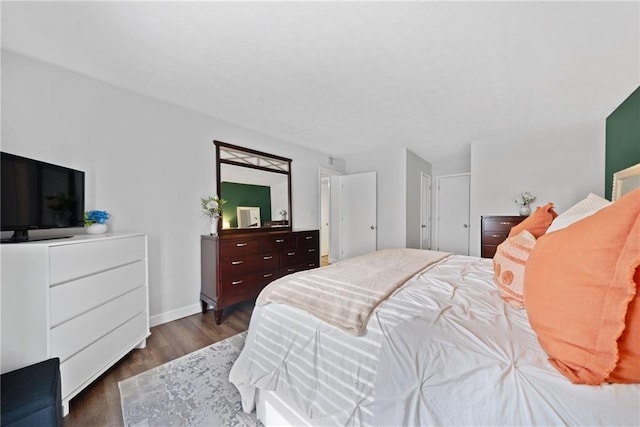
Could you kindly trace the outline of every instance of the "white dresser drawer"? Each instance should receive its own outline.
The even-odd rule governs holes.
[[[88,381],[96,378],[117,360],[125,354],[146,337],[148,333],[147,324],[147,315],[145,311],[94,343],[83,351],[77,354],[60,365],[62,384],[62,396],[63,400],[81,386],[87,385]]]
[[[54,327],[65,321],[77,316],[138,287],[146,284],[146,262],[142,260],[131,264],[92,275],[51,287],[50,299],[51,319],[51,326]]]
[[[131,236],[123,238],[98,239],[80,244],[74,244],[55,246],[50,248],[50,281],[52,285],[85,276],[133,262],[145,258],[145,236]]]
[[[140,287],[128,293],[51,329],[51,357],[59,357],[62,363],[76,353],[107,334],[140,313],[146,311],[146,287]]]

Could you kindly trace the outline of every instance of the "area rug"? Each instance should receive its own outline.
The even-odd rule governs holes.
[[[262,426],[255,413],[245,414],[241,408],[240,394],[228,379],[229,372],[244,344],[245,332],[244,332],[127,379],[119,382],[124,424],[129,427],[165,426]]]

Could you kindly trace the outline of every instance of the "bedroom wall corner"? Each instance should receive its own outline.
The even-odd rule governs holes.
[[[640,86],[634,92],[607,117],[606,122],[605,198],[611,200],[613,173],[631,166],[640,162]]]
[[[600,195],[604,195],[604,181],[605,123],[603,119],[570,126],[546,130],[513,138],[490,141],[474,142],[471,146],[471,206],[470,255],[480,256],[480,220],[482,215],[518,215],[518,206],[514,201],[521,192],[528,191],[537,197],[532,207],[540,206],[550,201],[554,202],[557,211],[562,212],[583,198],[590,192]]]

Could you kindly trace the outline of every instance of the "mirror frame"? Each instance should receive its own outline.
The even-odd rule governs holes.
[[[216,181],[217,193],[222,199],[221,188],[221,165],[225,164],[249,168],[269,172],[287,175],[288,210],[287,213],[289,220],[287,226],[271,227],[265,227],[222,229],[223,220],[218,221],[218,235],[233,234],[237,234],[250,232],[281,231],[292,231],[292,209],[291,166],[292,160],[284,157],[219,141],[215,139],[213,142],[216,148]],[[229,159],[222,159],[220,156],[221,147],[229,149],[238,152],[244,153],[248,155],[266,159],[272,159],[281,162],[287,162],[287,171],[266,166],[255,165]]]
[[[620,171],[614,173],[613,176],[612,197],[612,201],[618,200],[622,195],[623,187],[622,189],[624,180],[635,177],[640,176],[640,163],[634,165]]]

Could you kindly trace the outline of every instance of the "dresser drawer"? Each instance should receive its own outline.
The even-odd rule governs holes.
[[[305,232],[297,234],[298,247],[318,246],[319,234],[318,232]]]
[[[266,237],[261,239],[261,250],[264,252],[269,252],[285,250],[291,249],[295,248],[297,243],[295,236],[289,234],[285,236],[274,236]]]
[[[220,280],[220,283],[225,299],[235,299],[238,297],[243,297],[247,299],[254,297],[267,284],[280,277],[279,270],[261,272],[233,278],[224,278]]]
[[[493,244],[497,245],[503,242],[508,236],[508,232],[487,232],[485,231],[482,236],[482,243],[485,244]]]
[[[55,357],[59,357],[62,362],[115,329],[140,313],[146,311],[146,287],[139,287],[132,291],[64,323],[51,329],[51,354]]]
[[[146,285],[146,266],[145,261],[139,261],[121,267],[71,281],[52,287],[50,295],[51,325],[55,326],[63,322],[101,305],[134,289]]]
[[[50,267],[50,284],[56,284],[92,274],[137,261],[145,258],[146,243],[144,236],[134,236],[124,238],[102,239],[88,242],[84,241],[80,244],[70,244],[51,247],[49,261]]]
[[[266,253],[256,255],[242,256],[220,259],[220,270],[223,278],[238,277],[254,273],[277,269],[279,266],[279,253]]]
[[[280,277],[285,276],[297,272],[311,269],[319,267],[319,261],[304,261],[304,262],[289,266],[280,268]]]
[[[64,399],[79,388],[96,378],[117,360],[125,354],[148,335],[147,322],[148,314],[144,311],[93,343],[83,351],[75,355],[60,365],[62,397]]]
[[[281,252],[280,255],[280,267],[286,267],[301,263],[309,259],[309,255],[305,247],[301,249],[293,249]]]
[[[299,249],[298,250],[298,251],[303,253],[304,255],[304,259],[307,260],[318,260],[319,258],[319,253],[317,247],[304,247]]]
[[[492,258],[494,257],[497,250],[497,245],[489,245],[483,244],[481,250],[481,257],[484,258]]]
[[[221,257],[226,258],[250,255],[260,253],[260,241],[257,239],[237,239],[239,240],[221,241],[220,246]]]
[[[512,227],[518,224],[523,220],[519,219],[484,219],[483,230],[486,231],[490,231],[505,232],[508,234]]]

